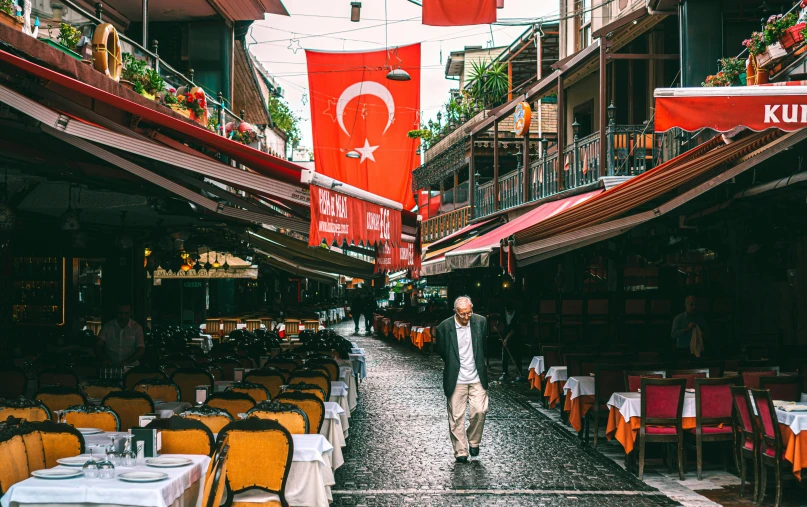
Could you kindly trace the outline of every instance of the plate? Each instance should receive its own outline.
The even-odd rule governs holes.
[[[94,435],[103,433],[103,430],[102,430],[98,428],[74,428],[78,431],[83,435]]]
[[[31,475],[38,478],[47,479],[68,479],[82,476],[83,472],[82,470],[54,468],[56,469],[44,469],[31,472]]]
[[[695,389],[693,388],[688,388],[684,390],[688,393],[695,393]]]
[[[126,472],[122,473],[117,476],[120,480],[128,482],[154,482],[166,479],[169,475],[161,472],[141,471],[134,471],[132,472]]]
[[[157,458],[149,458],[145,460],[146,466],[165,468],[180,467],[189,465],[194,462],[190,459],[186,458],[170,457],[159,457]]]
[[[82,456],[70,457],[57,459],[56,462],[61,465],[72,467],[82,467],[86,462],[90,460],[90,455]]]

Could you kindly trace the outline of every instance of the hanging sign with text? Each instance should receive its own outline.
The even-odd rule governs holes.
[[[349,243],[370,245],[391,243],[397,245],[401,239],[401,212],[327,189],[312,185],[310,194],[311,200],[311,220],[309,236],[309,246],[318,246],[323,240],[330,245],[335,241],[339,246],[345,241]]]

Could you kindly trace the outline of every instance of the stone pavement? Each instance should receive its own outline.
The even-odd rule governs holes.
[[[480,456],[465,464],[455,464],[449,439],[445,397],[442,391],[442,361],[438,356],[421,353],[391,340],[353,335],[351,322],[336,326],[338,331],[366,350],[368,376],[359,387],[360,401],[351,419],[350,437],[344,452],[345,464],[336,471],[336,485],[332,491],[336,506],[516,506],[605,505],[666,506],[678,504],[627,472],[614,462],[588,447],[579,445],[575,437],[533,408],[518,391],[494,382],[489,389],[490,402]]]

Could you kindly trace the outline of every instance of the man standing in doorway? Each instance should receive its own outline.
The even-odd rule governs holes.
[[[96,345],[96,355],[106,363],[118,366],[133,365],[143,356],[145,349],[144,334],[141,326],[131,318],[132,306],[128,303],[120,303],[118,307],[118,313],[117,318],[106,323],[100,331]]]
[[[502,381],[507,380],[510,360],[512,359],[516,371],[515,378],[516,383],[521,381],[522,361],[522,353],[523,341],[521,325],[521,313],[515,310],[513,302],[508,302],[505,306],[503,335],[502,344],[502,374],[499,380]]]
[[[488,380],[486,366],[486,342],[488,330],[486,317],[473,314],[473,305],[469,297],[464,296],[456,299],[454,303],[454,315],[440,323],[436,329],[437,350],[444,362],[443,385],[447,401],[450,435],[456,462],[465,464],[468,460],[468,454],[478,457],[486,414],[488,410]],[[466,435],[465,422],[466,405],[470,407],[470,422]]]
[[[685,298],[685,312],[676,316],[673,321],[671,333],[671,337],[675,342],[676,349],[680,357],[687,358],[693,355],[699,356],[703,349],[703,340],[708,334],[708,326],[706,320],[700,313],[696,312],[696,299],[693,295]],[[700,350],[693,350],[693,337],[700,343]]]
[[[351,312],[354,323],[354,334],[359,334],[359,329],[360,319],[362,314],[364,310],[365,303],[364,299],[358,291],[352,302],[351,307]]]

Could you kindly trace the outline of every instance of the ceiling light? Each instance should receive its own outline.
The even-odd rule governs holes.
[[[386,78],[390,80],[397,81],[407,81],[411,80],[410,75],[404,70],[400,68],[391,70],[387,75]]]
[[[360,155],[357,151],[353,150],[352,150],[346,153],[346,155],[347,158],[357,159],[360,158]]]
[[[351,2],[351,13],[350,18],[351,22],[359,22],[360,20],[361,2]]]

